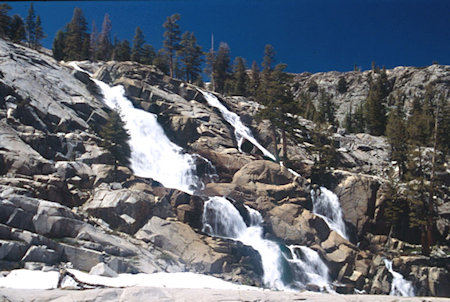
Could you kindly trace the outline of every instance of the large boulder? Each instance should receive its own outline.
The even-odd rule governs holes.
[[[294,176],[285,168],[276,163],[271,161],[261,160],[256,160],[258,161],[253,161],[242,167],[239,171],[234,174],[232,182],[237,185],[245,185],[251,182],[258,183],[277,185],[282,185],[286,184],[291,183]]]
[[[108,189],[103,186],[95,190],[91,200],[86,203],[83,208],[88,213],[103,220],[109,224],[111,228],[126,232],[132,234],[142,227],[152,216],[158,216],[164,218],[174,215],[171,206],[166,198],[161,199],[149,193],[127,189],[115,190]]]
[[[4,214],[1,222],[9,226],[27,230],[46,236],[57,238],[66,237],[74,237],[82,224],[80,217],[75,214],[68,208],[57,203],[42,200],[19,195],[11,194],[5,199],[0,199],[0,208]]]
[[[330,230],[328,226],[324,220],[318,216],[296,204],[287,203],[273,208],[273,209],[268,212],[268,218],[267,223],[270,224],[273,234],[279,238],[283,239],[288,244],[309,245],[323,241],[329,236]]]
[[[251,278],[246,283],[257,284],[261,284],[261,279],[263,272],[261,265],[261,260],[258,253],[251,248],[242,245],[241,243],[229,240],[217,239],[200,235],[195,232],[187,225],[181,222],[164,220],[158,217],[152,217],[146,225],[135,234],[136,238],[152,243],[166,251],[168,257],[172,257],[174,262],[179,258],[191,271],[206,273],[231,273],[236,268],[237,262],[241,264],[240,272],[246,271],[245,266],[249,267],[248,268],[247,276]]]
[[[375,216],[375,212],[377,196],[377,192],[380,186],[380,182],[378,178],[372,176],[357,174],[341,171],[336,171],[332,174],[340,180],[334,191],[339,198],[345,220],[351,224],[356,229],[358,236],[370,231],[371,231],[371,224]]]
[[[50,161],[44,158],[36,151],[23,141],[18,135],[16,131],[2,120],[0,123],[0,150],[2,167],[0,169],[0,173],[5,174],[10,173],[26,175],[43,174],[48,174],[54,172],[54,168],[52,166]]]

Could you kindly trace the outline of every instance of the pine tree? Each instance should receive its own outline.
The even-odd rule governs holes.
[[[221,93],[225,93],[225,83],[229,77],[230,73],[230,49],[227,43],[221,42],[218,49],[215,59],[213,67],[213,71],[215,82],[215,87],[217,92]]]
[[[386,71],[384,68],[380,73],[380,75],[375,82],[371,82],[368,95],[365,102],[365,112],[366,126],[369,133],[373,135],[383,135],[385,131],[386,123],[386,112],[384,104],[386,103],[386,99],[389,94],[391,90],[390,84],[387,78]]]
[[[344,76],[341,76],[338,82],[337,89],[338,92],[342,94],[346,92],[347,92],[347,84],[346,80]]]
[[[142,31],[138,25],[135,30],[135,35],[133,39],[133,42],[131,52],[131,60],[140,63],[142,59],[143,55],[143,47],[145,43],[144,35]]]
[[[214,91],[216,91],[216,82],[214,68],[215,63],[216,59],[216,55],[214,50],[212,47],[209,52],[206,55],[206,62],[204,72],[210,77],[211,85],[210,89]]]
[[[331,100],[331,95],[330,95],[323,90],[320,91],[319,102],[318,123],[327,123],[331,125],[335,125],[336,122],[335,117],[335,107],[332,101]]]
[[[350,104],[349,109],[344,118],[343,125],[344,128],[350,133],[354,133],[354,123],[352,109],[352,104]]]
[[[89,58],[89,40],[90,38],[87,32],[87,23],[83,11],[79,8],[75,8],[73,14],[71,21],[66,25],[66,30],[64,42],[64,56],[66,60],[84,60]]]
[[[337,152],[332,140],[329,139],[331,133],[328,132],[322,133],[323,130],[318,126],[313,133],[312,131],[313,150],[315,153],[314,165],[311,169],[311,181],[312,183],[328,185],[327,180],[327,175],[332,167],[336,166],[337,162]]]
[[[251,71],[251,75],[249,83],[248,92],[250,95],[255,96],[256,96],[259,89],[260,83],[260,73],[258,65],[255,60],[254,62],[253,60]]]
[[[90,35],[90,60],[95,61],[97,61],[98,57],[99,49],[99,35],[98,30],[94,19],[92,22],[92,29]]]
[[[407,145],[407,136],[406,125],[404,120],[404,116],[400,106],[398,106],[389,113],[386,128],[386,134],[388,141],[390,145],[390,154],[391,160],[396,161],[399,168],[399,176],[402,180],[405,171],[406,165],[408,148]]]
[[[247,96],[247,88],[249,80],[248,77],[246,70],[245,63],[244,59],[241,57],[236,57],[234,63],[233,79],[234,83],[233,92],[234,95],[245,96]]]
[[[366,120],[364,114],[364,107],[362,103],[356,108],[356,110],[353,116],[353,125],[354,133],[362,133],[365,131],[366,127]]]
[[[273,64],[275,63],[275,51],[272,45],[268,44],[266,46],[265,44],[264,55],[262,65],[263,69],[262,72],[263,81],[264,80],[268,79],[273,68]]]
[[[109,115],[107,123],[100,130],[99,134],[102,139],[100,146],[106,149],[111,155],[113,160],[114,166],[114,170],[116,171],[119,165],[125,166],[129,166],[130,164],[131,149],[128,143],[130,137],[127,131],[124,127],[125,125],[120,116],[120,114],[113,110]]]
[[[41,41],[42,39],[46,38],[46,36],[42,28],[41,19],[39,15],[36,17],[35,30],[35,36],[34,47],[35,49],[39,49],[42,46]]]
[[[28,10],[28,14],[26,20],[26,25],[27,39],[28,45],[30,48],[34,46],[35,42],[35,40],[36,18],[33,3],[30,3],[30,6]]]
[[[155,51],[152,45],[148,44],[144,44],[142,50],[141,64],[151,65],[156,55]]]
[[[447,92],[447,94],[442,93],[438,101],[439,110],[437,115],[438,121],[439,126],[437,131],[437,145],[438,149],[442,151],[442,157],[445,158],[445,156],[449,154],[450,150],[450,102],[448,101],[450,96]]]
[[[318,118],[318,113],[309,93],[303,92],[301,92],[298,98],[299,100],[299,114],[305,118],[313,121],[317,122]]]
[[[112,24],[111,26],[111,21],[109,17],[109,14],[106,13],[104,17],[102,25],[102,29],[98,39],[98,57],[100,60],[107,61],[111,58],[112,53],[111,32]]]
[[[180,44],[180,48],[177,52],[180,58],[180,61],[183,65],[184,76],[187,82],[191,83],[195,81],[199,76],[201,72],[202,57],[203,53],[200,46],[197,44],[197,40],[194,34],[189,32],[184,32],[181,38]]]
[[[404,219],[408,217],[409,207],[406,199],[400,193],[400,185],[398,181],[393,177],[389,177],[389,180],[383,185],[384,189],[383,190],[385,194],[385,202],[384,215],[386,222],[386,224],[390,229],[388,237],[390,238],[395,235],[401,235],[396,232],[398,232],[399,226],[403,224]]]
[[[118,42],[115,48],[114,54],[115,52],[114,60],[121,61],[129,61],[131,57],[131,50],[130,45],[128,40],[123,40],[122,42]]]
[[[174,72],[174,77],[178,79],[183,79],[185,75],[185,72],[181,63],[180,62],[178,57],[175,57],[174,60],[173,64]]]
[[[26,40],[25,24],[23,20],[19,15],[16,14],[12,16],[12,17],[9,30],[9,37],[12,41],[17,43]]]
[[[6,37],[10,31],[10,27],[11,19],[8,14],[8,13],[11,8],[7,3],[1,3],[0,6],[0,37]]]
[[[258,101],[264,105],[264,108],[259,111],[257,115],[257,119],[268,119],[271,123],[274,148],[274,154],[278,154],[277,143],[276,129],[281,130],[281,138],[283,145],[283,157],[284,161],[288,161],[287,142],[287,135],[295,128],[299,128],[296,118],[292,115],[298,113],[298,108],[293,99],[291,91],[288,85],[288,76],[283,72],[287,65],[283,64],[277,64],[273,70],[265,75],[264,85],[260,90],[258,96]]]
[[[422,102],[416,98],[413,102],[413,108],[407,123],[407,129],[411,149],[409,153],[408,170],[409,186],[408,195],[408,199],[410,207],[410,218],[411,226],[416,226],[420,227],[421,233],[421,238],[422,252],[425,256],[430,254],[430,248],[434,241],[433,234],[433,229],[436,217],[436,209],[435,198],[441,194],[441,199],[445,194],[441,189],[442,186],[440,178],[437,174],[438,170],[442,169],[443,163],[439,158],[438,153],[445,149],[440,149],[439,138],[442,119],[441,116],[442,109],[439,97],[431,86],[427,87],[425,96]],[[432,146],[432,154],[431,167],[425,151],[427,146]]]
[[[163,25],[165,29],[164,36],[165,37],[164,42],[164,47],[168,55],[169,60],[169,64],[170,76],[173,77],[174,75],[174,61],[176,53],[180,48],[179,41],[180,43],[180,35],[181,33],[179,25],[177,23],[181,18],[179,14],[173,14],[167,18]]]
[[[63,60],[65,57],[65,52],[64,54],[65,46],[65,33],[61,30],[59,30],[56,34],[55,38],[54,38],[52,46],[53,56],[57,61]]]
[[[153,61],[153,65],[154,65],[165,74],[168,75],[170,71],[169,62],[169,58],[165,50],[164,49],[160,49],[157,53],[154,60]]]

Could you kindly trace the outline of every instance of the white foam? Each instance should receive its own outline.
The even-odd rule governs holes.
[[[339,200],[336,194],[324,187],[320,187],[320,195],[316,197],[316,192],[313,190],[311,190],[311,195],[313,203],[313,213],[323,218],[330,228],[335,231],[344,238],[348,240],[348,236],[346,230],[345,222],[343,218],[342,210],[340,205]]]
[[[111,109],[119,111],[125,123],[125,128],[129,131],[130,137],[129,143],[131,148],[131,167],[135,175],[143,177],[149,177],[163,184],[165,187],[178,189],[188,193],[192,193],[201,187],[202,183],[196,175],[196,168],[194,164],[195,160],[190,154],[184,153],[182,148],[171,142],[166,135],[163,129],[159,124],[155,115],[146,111],[135,108],[130,100],[127,99],[124,94],[124,88],[120,86],[111,87],[103,82],[94,79],[95,83],[99,86],[104,96],[104,101]]]

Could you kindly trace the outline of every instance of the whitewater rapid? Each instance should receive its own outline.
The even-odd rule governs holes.
[[[205,202],[202,220],[203,224],[203,231],[213,236],[218,236],[223,238],[227,238],[239,241],[254,248],[260,254],[264,273],[263,280],[264,284],[270,288],[279,289],[285,289],[282,279],[281,256],[281,251],[278,245],[274,242],[263,238],[262,219],[260,213],[253,209],[246,207],[250,215],[251,225],[247,226],[238,210],[225,198],[216,196],[217,197],[211,197]]]
[[[201,91],[209,105],[219,110],[224,118],[229,124],[233,126],[234,130],[235,137],[238,144],[238,148],[242,153],[241,147],[243,143],[244,139],[248,140],[262,152],[266,157],[270,158],[274,161],[276,161],[275,156],[262,146],[254,137],[251,132],[249,128],[244,125],[237,114],[228,110],[218,99],[218,98],[209,92]]]
[[[324,187],[320,187],[320,195],[315,190],[311,190],[311,196],[313,203],[313,213],[321,217],[328,224],[329,228],[335,231],[344,238],[348,240],[348,236],[346,230],[345,222],[343,218],[342,209],[340,205],[339,200],[336,194]]]
[[[202,181],[196,176],[195,159],[192,155],[183,152],[182,148],[171,142],[165,134],[163,129],[159,124],[155,115],[146,111],[135,108],[130,100],[125,97],[125,92],[122,86],[111,87],[100,80],[92,79],[99,86],[104,97],[104,101],[108,107],[119,112],[130,135],[130,139],[129,143],[131,150],[131,167],[135,175],[154,179],[169,188],[174,188],[191,194],[202,187]]]
[[[415,295],[414,293],[414,289],[411,282],[404,279],[404,277],[399,273],[394,271],[392,267],[392,261],[384,258],[384,262],[386,267],[391,274],[392,274],[393,278],[391,285],[390,295],[399,296],[408,296],[410,297]]]

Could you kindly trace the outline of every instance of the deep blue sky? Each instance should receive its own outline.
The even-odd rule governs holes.
[[[182,31],[189,30],[194,32],[205,51],[210,49],[211,34],[214,33],[216,48],[220,41],[228,42],[233,56],[241,56],[245,58],[249,67],[254,59],[260,64],[263,53],[264,45],[269,43],[273,45],[277,54],[276,58],[278,62],[287,63],[289,72],[312,72],[336,70],[341,71],[352,70],[355,63],[363,69],[369,69],[372,61],[390,68],[401,65],[418,66],[430,65],[434,60],[442,64],[450,64],[450,0],[322,0],[183,0],[153,1],[59,1],[34,2],[36,13],[42,17],[44,30],[49,37],[43,41],[45,46],[50,48],[55,33],[70,21],[74,7],[81,7],[91,28],[92,19],[100,28],[105,13],[109,14],[112,21],[113,33],[117,34],[118,38],[132,40],[136,26],[140,26],[144,32],[146,40],[157,49],[162,48],[163,30],[162,25],[166,17],[174,13],[181,13],[180,24]],[[18,13],[25,19],[30,2],[8,2],[13,8],[10,14]]]

